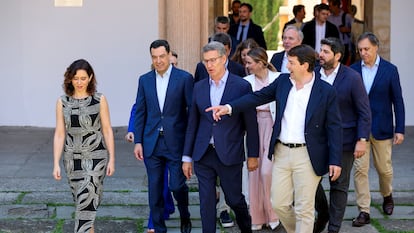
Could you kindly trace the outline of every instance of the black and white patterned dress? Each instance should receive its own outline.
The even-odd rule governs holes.
[[[63,160],[65,169],[72,192],[75,203],[76,210],[75,215],[75,227],[74,232],[89,232],[94,222],[96,215],[96,211],[102,199],[103,186],[103,182],[106,172],[109,156],[104,140],[101,128],[100,115],[100,102],[101,94],[97,93],[92,96],[82,99],[75,99],[69,96],[62,96],[63,110],[64,118],[66,129],[66,137],[63,155]]]

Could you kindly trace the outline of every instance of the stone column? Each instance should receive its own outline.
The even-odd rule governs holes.
[[[178,56],[178,64],[179,68],[183,69],[193,74],[195,70],[196,64],[201,60],[201,47],[208,42],[208,17],[209,1],[169,0],[159,0],[159,37],[165,39],[170,43],[171,49],[177,52]]]
[[[390,7],[391,5],[390,0],[365,0],[364,15],[364,19],[366,23],[366,31],[370,31],[374,33],[378,38],[380,42],[379,50],[379,54],[384,58],[388,60],[390,59],[390,27],[391,22],[390,19],[391,11]]]

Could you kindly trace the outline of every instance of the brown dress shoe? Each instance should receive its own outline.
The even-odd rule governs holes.
[[[370,224],[370,215],[368,213],[364,212],[360,212],[357,218],[353,219],[352,226],[355,227],[359,227],[363,226],[367,224]]]
[[[391,196],[384,197],[383,205],[382,206],[383,210],[386,215],[392,215],[394,207],[394,202],[392,196],[392,194],[389,195]]]

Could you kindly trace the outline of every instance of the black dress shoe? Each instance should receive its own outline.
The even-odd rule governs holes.
[[[181,228],[181,233],[190,233],[192,228],[191,220],[189,218],[187,219],[181,219],[181,225],[180,230]]]
[[[389,195],[391,196],[384,197],[383,205],[382,206],[383,210],[386,215],[392,215],[394,207],[394,202],[392,196],[392,194]]]
[[[329,218],[328,217],[318,216],[317,220],[315,221],[314,226],[313,233],[321,233],[325,228],[329,220]]]
[[[370,224],[370,215],[368,213],[364,212],[360,212],[357,218],[353,219],[352,226],[355,227],[359,227],[363,226],[367,224]]]

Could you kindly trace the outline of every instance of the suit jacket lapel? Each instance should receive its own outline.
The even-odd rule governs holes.
[[[343,72],[344,73],[343,65],[340,65],[340,67],[336,76],[334,80],[333,85],[335,87],[339,85],[340,85],[340,84],[344,78]]]
[[[178,78],[175,74],[176,71],[174,67],[173,67],[171,71],[170,78],[169,76],[169,81],[167,87],[166,93],[166,97],[164,101],[163,111],[164,113],[164,110],[168,110],[168,108],[171,104],[170,105],[171,98],[166,98],[169,96],[170,96],[174,95],[174,91],[178,88],[176,88],[177,82],[177,78]]]
[[[231,94],[229,90],[230,89],[232,89],[227,87],[230,85],[232,85],[232,80],[233,82],[232,75],[229,73],[225,86],[223,94],[221,99],[220,102],[221,105],[225,104],[229,102],[229,96],[231,96]]]
[[[370,92],[374,89],[377,84],[377,83],[381,81],[381,77],[384,72],[383,70],[384,66],[380,64],[383,62],[382,58],[380,58],[380,60],[376,75],[375,75],[372,85],[370,89]]]
[[[208,107],[212,106],[210,95],[210,78],[207,78],[200,81],[198,82],[201,82],[202,87],[198,89],[200,92],[201,99],[200,106],[205,109]],[[208,116],[208,118],[212,123],[214,120],[212,114],[209,112],[205,114],[209,115]]]
[[[287,102],[287,99],[289,95],[290,91],[292,87],[292,83],[291,83],[290,79],[286,79],[286,82],[283,82],[283,85],[277,90],[276,91],[276,101],[280,106],[280,108],[276,110],[276,113],[278,117],[275,119],[279,119],[281,120],[283,116]]]
[[[312,116],[312,115],[319,104],[321,99],[322,95],[317,93],[321,92],[321,88],[320,83],[321,85],[322,80],[315,78],[315,79],[310,95],[308,105],[306,110],[305,125],[305,129],[307,125]]]
[[[156,74],[154,69],[151,73],[151,77],[152,76],[149,80],[150,84],[149,93],[151,98],[149,99],[153,99],[154,103],[155,104],[157,105],[157,109],[161,112],[161,110],[159,106],[159,104],[157,92],[156,79]]]

